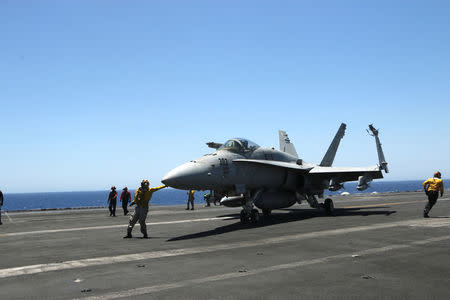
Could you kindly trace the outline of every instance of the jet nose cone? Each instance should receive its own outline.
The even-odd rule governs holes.
[[[172,170],[163,177],[161,181],[164,184],[170,187],[180,189],[196,189],[202,182],[208,171],[198,163],[189,162],[182,165]]]
[[[163,177],[161,181],[164,185],[171,187],[175,187],[173,185],[176,183],[177,179],[177,178],[176,174],[174,174],[173,170],[172,170]]]

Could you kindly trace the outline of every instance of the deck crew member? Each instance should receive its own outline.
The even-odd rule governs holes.
[[[0,189],[0,225],[2,225],[1,216],[1,210],[3,205],[4,199],[4,197],[2,192]]]
[[[130,192],[129,192],[127,187],[124,187],[121,194],[120,199],[121,203],[122,201],[122,206],[124,214],[125,215],[127,215],[129,211],[128,211],[127,207],[129,202],[131,202],[131,196]]]
[[[117,187],[113,186],[111,187],[111,191],[108,196],[108,202],[109,206],[108,207],[110,212],[110,216],[115,216],[117,200],[117,193],[116,188]]]
[[[192,208],[190,209],[193,210],[194,210],[194,190],[189,190],[187,194],[188,194],[187,206],[186,210],[190,210],[189,209],[190,204],[189,206],[190,203]]]
[[[441,173],[438,171],[434,173],[434,177],[428,179],[423,183],[423,187],[428,197],[428,202],[426,206],[425,207],[424,212],[423,214],[424,218],[428,218],[430,216],[428,214],[437,201],[440,192],[441,198],[443,195],[444,191],[444,187],[443,182],[441,178]]]
[[[145,221],[148,213],[149,203],[152,197],[153,193],[159,190],[167,187],[166,185],[158,186],[160,187],[150,188],[150,184],[148,180],[142,180],[141,187],[136,190],[133,202],[132,201],[131,205],[137,204],[134,213],[130,218],[129,223],[127,230],[127,234],[124,238],[132,238],[132,230],[137,221],[139,221],[141,231],[143,235],[143,238],[148,238]]]
[[[206,203],[205,207],[210,207],[211,195],[211,194],[212,193],[208,192],[204,194],[204,199]]]

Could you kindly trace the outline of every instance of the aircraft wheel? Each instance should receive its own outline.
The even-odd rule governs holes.
[[[240,216],[240,221],[243,223],[247,223],[249,219],[249,217],[246,211],[243,209],[242,211],[241,209]]]
[[[334,205],[332,199],[328,198],[326,200],[325,198],[324,204],[325,212],[328,214],[332,214],[334,210]]]
[[[262,211],[264,216],[267,217],[271,215],[271,210],[269,209],[263,209]]]
[[[259,214],[258,210],[254,209],[251,211],[250,218],[251,223],[255,224],[256,223],[259,221]]]

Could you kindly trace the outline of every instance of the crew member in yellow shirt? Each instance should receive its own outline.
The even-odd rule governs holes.
[[[189,210],[189,206],[191,203],[191,210],[194,210],[194,192],[196,191],[192,190],[189,190],[187,194],[188,194],[187,206],[186,210]]]
[[[431,209],[435,204],[437,201],[440,192],[441,198],[443,195],[444,191],[444,187],[443,182],[441,178],[441,174],[439,171],[434,173],[434,177],[427,180],[423,183],[423,187],[428,197],[428,202],[424,210],[424,215],[423,213],[424,218],[429,218],[428,214]]]
[[[144,238],[148,238],[146,227],[146,218],[148,213],[149,203],[152,197],[153,193],[168,186],[165,185],[159,186],[160,187],[150,188],[150,184],[148,180],[142,180],[141,187],[136,190],[133,202],[129,205],[132,205],[136,204],[136,207],[134,213],[130,218],[129,224],[127,230],[127,235],[123,238],[133,238],[131,233],[133,228],[138,220],[140,224],[140,228]]]

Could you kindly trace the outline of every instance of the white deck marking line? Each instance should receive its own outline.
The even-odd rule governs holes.
[[[100,212],[103,213],[109,213],[106,205],[105,207],[98,208],[100,207],[91,208],[87,207],[83,208],[55,209],[42,210],[20,211],[10,211],[9,213],[17,216],[22,215],[26,216],[41,215],[61,215],[68,214],[66,215],[79,214],[93,213],[95,214]],[[163,209],[159,210],[162,206],[154,206],[150,205],[150,212],[154,215],[165,215],[182,214],[187,213],[183,210],[175,210]],[[202,209],[196,209],[195,213],[202,213],[214,211],[219,211],[232,210],[232,208],[217,206],[218,207],[211,206],[213,207]],[[180,206],[181,207],[186,205],[174,205],[170,207]],[[132,208],[130,211],[131,212],[135,211]]]
[[[115,225],[95,226],[89,227],[69,228],[63,229],[43,230],[24,232],[20,232],[6,233],[0,234],[0,237],[16,236],[31,235],[45,234],[52,233],[66,232],[77,231],[96,230],[116,228],[120,228],[128,226],[128,224],[121,224],[119,225]],[[214,221],[218,220],[222,220],[235,219],[230,217],[211,217],[213,218],[192,219],[172,221],[153,222],[145,223],[149,226],[175,224],[197,222]]]
[[[132,297],[178,288],[189,286],[190,287],[195,284],[201,284],[256,275],[268,272],[279,271],[297,268],[317,264],[329,262],[335,260],[351,258],[356,255],[359,259],[363,256],[374,255],[391,251],[409,248],[447,240],[450,240],[450,235],[432,238],[421,241],[417,241],[406,244],[400,244],[364,250],[360,251],[307,260],[303,260],[294,262],[249,270],[246,272],[235,272],[222,274],[189,280],[182,281],[166,284],[157,285],[137,288],[124,291],[114,292],[102,295],[82,298],[80,299],[93,300],[101,300],[114,299],[126,297]]]
[[[115,225],[95,226],[87,227],[71,228],[61,229],[47,230],[43,230],[24,232],[20,232],[6,233],[0,234],[0,237],[17,236],[45,234],[53,233],[66,232],[78,231],[97,230],[105,229],[120,228],[128,226],[128,224],[122,224],[120,225]],[[146,224],[150,226],[155,225],[165,225],[182,223],[197,222],[211,221],[220,220],[228,220],[235,219],[232,217],[214,217],[210,218],[193,219],[173,221],[152,222]],[[376,207],[381,205],[383,206],[392,205],[390,206],[407,204],[414,203],[426,203],[426,200],[416,200],[418,201],[398,202],[390,202],[374,204],[366,205],[341,207],[342,209],[361,208]],[[437,201],[446,201],[450,200],[450,198],[442,198]]]
[[[9,222],[14,224],[15,223],[6,211],[5,210],[5,215],[6,215],[9,221]]]
[[[394,202],[378,203],[374,204],[362,205],[348,206],[342,207],[343,209],[362,208],[376,207],[383,206],[392,206],[405,204],[418,203],[425,203],[425,201],[421,200],[417,200],[415,201]],[[337,208],[339,208],[338,206]]]
[[[19,267],[0,269],[0,278],[4,278],[32,274],[54,271],[73,269],[80,268],[103,265],[108,265],[114,263],[129,263],[135,261],[154,259],[186,255],[205,253],[266,245],[277,244],[296,241],[312,238],[318,238],[358,232],[370,230],[383,229],[401,226],[407,226],[419,224],[427,224],[435,222],[441,226],[450,226],[450,219],[443,220],[425,219],[410,220],[388,223],[377,224],[337,229],[296,234],[264,239],[245,242],[238,242],[214,245],[213,246],[173,249],[162,250],[116,256],[110,256],[75,260],[58,263],[52,263],[31,265]]]
[[[427,201],[426,199],[422,200],[406,201],[393,202],[377,203],[365,205],[346,206],[341,208],[347,209],[356,208],[365,208],[381,206],[391,206],[407,204],[416,203],[423,203],[424,205],[428,202]],[[450,200],[450,198],[441,198],[443,199],[439,199],[438,202],[441,201],[446,201]],[[337,207],[335,208],[339,208],[341,207]]]

